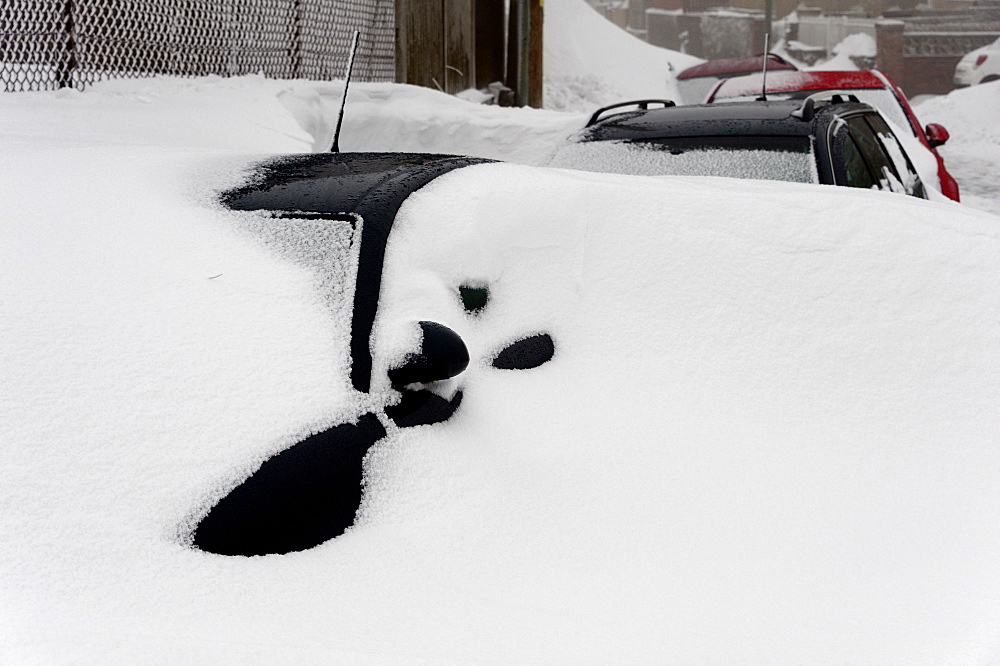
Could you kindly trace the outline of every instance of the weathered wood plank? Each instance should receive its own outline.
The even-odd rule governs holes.
[[[397,81],[417,85],[439,89],[444,89],[444,42],[443,15],[444,7],[441,0],[396,0],[396,25]]]
[[[529,10],[528,79],[528,94],[527,105],[536,108],[543,108],[543,90],[544,86],[543,67],[543,40],[544,0],[529,0],[530,6]]]
[[[443,64],[444,70],[445,92],[454,93],[473,87],[475,80],[475,33],[474,0],[443,0],[444,37],[445,41],[444,52],[445,59]]]

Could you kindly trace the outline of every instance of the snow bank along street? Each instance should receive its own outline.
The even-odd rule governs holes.
[[[914,109],[923,122],[937,122],[945,125],[951,133],[951,140],[939,149],[962,188],[962,200],[966,205],[1000,215],[1000,130],[1000,82],[992,82],[954,91],[946,96],[929,98]]]

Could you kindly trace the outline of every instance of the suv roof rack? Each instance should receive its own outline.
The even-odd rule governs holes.
[[[854,94],[846,91],[826,90],[812,94],[803,99],[801,104],[798,109],[790,115],[804,121],[811,121],[814,115],[816,103],[823,102],[831,104],[854,103],[859,103],[860,99]]]
[[[591,116],[586,125],[587,128],[599,121],[606,112],[616,109],[628,106],[638,106],[640,110],[648,110],[650,104],[659,104],[664,108],[676,106],[675,102],[671,100],[653,99],[646,99],[642,100],[626,101],[600,108]]]

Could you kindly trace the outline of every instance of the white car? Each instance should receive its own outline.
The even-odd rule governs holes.
[[[971,51],[962,58],[956,67],[954,82],[956,86],[963,87],[992,81],[1000,80],[1000,37],[991,44]]]

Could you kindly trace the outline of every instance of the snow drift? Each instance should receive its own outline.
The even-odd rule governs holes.
[[[369,453],[365,504],[355,528],[318,548],[282,556],[227,558],[190,550],[183,538],[205,507],[272,453],[353,413],[343,388],[343,335],[311,269],[266,242],[214,200],[264,154],[308,150],[315,141],[277,97],[279,83],[248,79],[104,83],[88,93],[14,95],[0,99],[3,133],[0,245],[0,653],[10,662],[480,661],[889,662],[995,661],[1000,653],[1000,477],[998,239],[997,218],[952,205],[840,188],[718,179],[607,176],[508,164],[468,167],[437,180],[405,202],[390,242],[375,352],[394,347],[398,322],[419,316],[448,323],[466,339],[474,361],[460,380],[467,397],[452,421],[391,434]],[[514,337],[551,332],[557,356],[543,367],[514,374],[481,362]],[[453,289],[468,280],[491,286],[491,305],[477,318],[464,314]],[[500,119],[478,150],[504,152]],[[452,113],[432,98],[408,119]],[[524,111],[524,127],[544,127],[550,117]]]
[[[945,125],[951,134],[950,141],[938,149],[944,157],[949,169],[962,187],[962,203],[1000,216],[1000,189],[997,184],[998,165],[1000,165],[1000,129],[996,120],[1000,115],[1000,82],[992,82],[954,91],[944,96],[930,98],[919,105],[916,110],[923,122],[936,122]]]
[[[544,42],[545,108],[570,111],[585,111],[624,100],[653,98],[680,100],[673,75],[704,60],[699,58],[654,46],[635,37],[603,18],[583,0],[548,0],[545,5]]]

